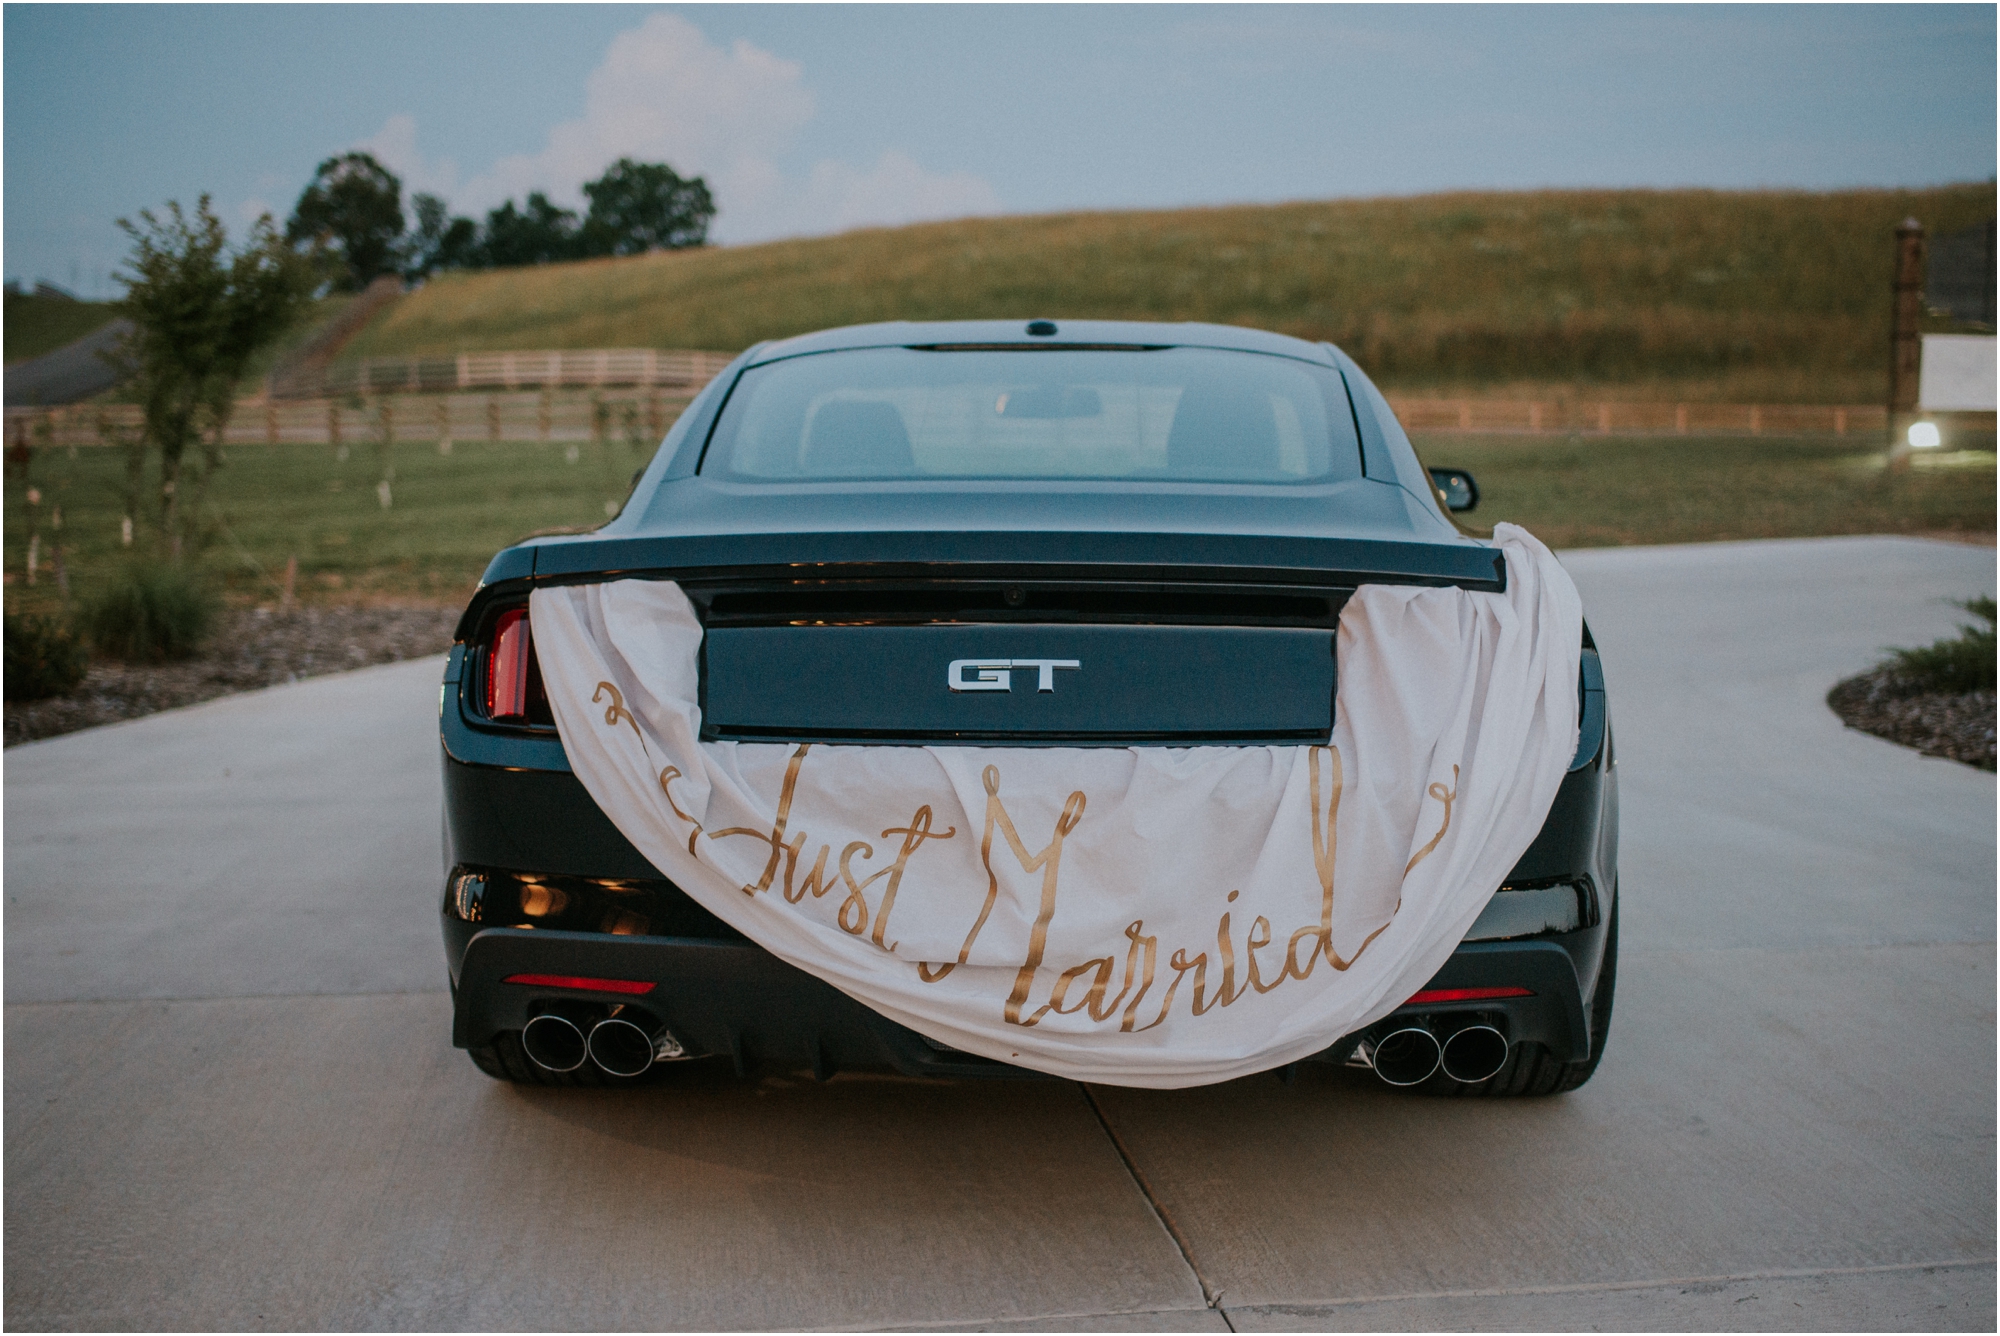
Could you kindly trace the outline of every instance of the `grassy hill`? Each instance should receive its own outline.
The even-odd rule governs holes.
[[[1395,390],[1567,393],[1799,402],[1868,402],[1884,396],[1893,226],[1908,214],[1945,233],[1993,216],[1996,190],[1991,182],[1909,191],[1782,192],[1602,191],[1472,193],[1247,207],[994,218],[861,231],[823,238],[441,277],[399,303],[349,345],[346,356],[444,356],[464,350],[632,346],[731,349],[816,328],[884,319],[1040,316],[1199,320],[1251,325],[1339,343]]]

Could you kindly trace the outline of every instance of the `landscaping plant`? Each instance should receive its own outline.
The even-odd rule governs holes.
[[[1958,605],[1985,621],[1985,627],[1962,623],[1959,637],[1937,639],[1931,646],[1892,650],[1891,665],[1908,693],[1994,691],[1996,684],[1996,603],[1992,597],[1975,597]]]
[[[219,598],[211,585],[184,566],[132,566],[89,603],[84,619],[91,641],[100,652],[131,662],[152,662],[189,657],[198,648],[219,609]]]
[[[66,619],[56,616],[6,614],[4,621],[4,697],[10,701],[26,701],[67,694],[81,684],[88,668],[87,650]]]

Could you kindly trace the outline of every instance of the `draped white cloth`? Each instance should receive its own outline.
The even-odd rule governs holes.
[[[541,668],[570,765],[594,800],[647,858],[701,904],[768,950],[921,1034],[959,1049],[1073,1079],[1169,1088],[1226,1080],[1310,1055],[1397,1007],[1439,969],[1543,823],[1576,745],[1581,614],[1575,587],[1547,549],[1524,530],[1500,524],[1494,537],[1508,564],[1506,593],[1368,584],[1350,598],[1338,622],[1336,718],[1331,745],[1168,748],[870,747],[699,742],[697,655],[703,632],[684,593],[672,582],[630,580],[536,590],[530,613]]]

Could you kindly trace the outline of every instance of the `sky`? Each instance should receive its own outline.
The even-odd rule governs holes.
[[[1993,5],[1676,6],[978,5],[7,5],[0,17],[4,46],[4,275],[108,298],[128,245],[115,220],[207,192],[234,236],[266,209],[282,224],[321,159],[359,147],[471,217],[536,188],[580,206],[581,185],[623,155],[707,179],[720,207],[710,236],[723,245],[957,216],[1266,202],[1493,188],[1920,186],[1995,176],[1996,11]]]

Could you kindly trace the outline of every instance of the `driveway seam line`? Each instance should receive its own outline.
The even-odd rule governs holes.
[[[1207,1307],[1216,1312],[1230,1331],[1237,1330],[1220,1303],[1223,1292],[1212,1287],[1201,1271],[1190,1243],[1175,1223],[1171,1214],[1157,1196],[1133,1155],[1109,1120],[1095,1094],[1087,1084],[1078,1083],[1078,1087],[1132,1180],[1176,1246],[1197,1283]]]
[[[10,1000],[0,1003],[5,1009],[50,1007],[186,1003],[231,1001],[400,997],[449,996],[448,990],[426,989],[397,989],[351,992],[329,992],[214,994],[128,997],[93,997],[66,999]]]
[[[1922,1271],[1994,1268],[1994,1258],[1958,1258],[1943,1260],[1845,1267],[1761,1270],[1748,1272],[1581,1284],[1409,1292],[1298,1302],[1278,1302],[1243,1306],[1244,1310],[1275,1311],[1331,1308],[1430,1299],[1485,1298],[1546,1295],[1609,1293],[1691,1285],[1706,1285],[1756,1281],[1887,1274]]]

